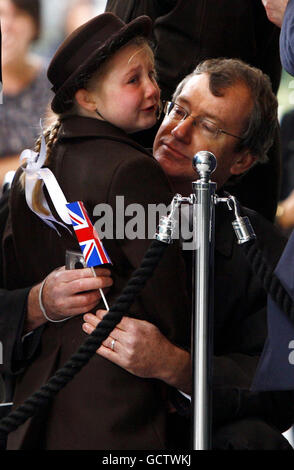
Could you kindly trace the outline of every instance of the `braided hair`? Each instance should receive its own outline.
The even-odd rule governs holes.
[[[53,146],[57,140],[59,130],[61,123],[59,116],[55,122],[46,129],[43,134],[46,144],[46,158],[44,164],[45,166],[49,164]],[[43,214],[47,215],[49,214],[45,207],[41,204],[41,195],[42,181],[38,180],[34,187],[32,198],[32,206],[34,210]],[[42,135],[40,135],[35,144],[34,151],[39,153],[41,146]],[[20,178],[20,183],[23,189],[25,188],[25,174],[23,173]]]

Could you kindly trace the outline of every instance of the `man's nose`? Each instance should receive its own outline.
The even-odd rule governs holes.
[[[176,138],[185,142],[186,143],[190,143],[191,141],[191,137],[193,130],[193,121],[192,121],[187,118],[187,119],[181,121],[177,123],[177,125],[171,130],[171,134]]]

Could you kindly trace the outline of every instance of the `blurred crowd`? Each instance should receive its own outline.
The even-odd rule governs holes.
[[[47,125],[43,122],[51,119],[52,113],[47,106],[52,97],[46,74],[47,66],[59,43],[72,31],[81,24],[96,15],[104,11],[106,1],[102,0],[65,0],[63,2],[52,0],[0,0],[0,14],[2,38],[2,60],[3,104],[0,108],[0,186],[2,186],[5,176],[9,170],[15,170],[19,165],[19,158],[21,151],[27,148],[33,148],[35,140],[40,133],[40,125]]]

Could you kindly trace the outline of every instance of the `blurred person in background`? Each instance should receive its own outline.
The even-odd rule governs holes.
[[[96,16],[96,6],[94,0],[72,0],[68,5],[65,21],[65,28],[64,26],[66,36],[69,34],[81,25],[90,19]]]
[[[40,132],[40,118],[45,116],[51,93],[49,83],[46,76],[46,67],[42,58],[30,52],[31,45],[39,38],[41,27],[41,16],[39,0],[0,0],[0,11],[2,35],[2,64],[3,86],[3,104],[0,108],[0,187],[4,176],[7,171],[16,169],[19,165],[19,154],[24,148],[32,147],[36,138]]]
[[[266,12],[268,19],[274,24],[280,28],[281,28],[283,21],[284,16],[289,0],[261,0]]]
[[[1,42],[2,44],[1,26],[1,20],[0,22],[0,92],[2,92],[2,63],[1,56],[2,46]],[[0,96],[0,105],[2,102],[2,100]]]
[[[106,3],[107,0],[39,0],[40,2],[42,14],[42,35],[34,49],[40,54],[47,59],[48,63],[49,63],[57,48],[67,35],[80,25],[95,16],[104,12]]]
[[[289,196],[291,192],[294,188],[294,109],[291,109],[285,113],[284,113],[281,119],[281,134],[282,156],[282,179],[281,186],[280,199],[283,200]]]
[[[282,117],[281,124],[282,160],[282,180],[280,198],[281,200],[278,205],[276,216],[277,223],[287,236],[289,236],[294,226],[294,132],[293,128],[294,120],[294,111],[292,110]],[[282,65],[287,72],[294,76],[293,30],[294,18],[294,4],[293,0],[262,0],[268,19],[281,29],[280,46],[280,52]]]

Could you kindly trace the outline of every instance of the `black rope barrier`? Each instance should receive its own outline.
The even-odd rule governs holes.
[[[266,261],[262,252],[258,247],[256,242],[252,241],[248,243],[245,243],[241,245],[254,273],[256,274],[267,293],[269,293],[280,309],[294,322],[294,303],[291,297],[286,290],[279,279],[274,272],[274,269],[270,267]]]
[[[134,273],[114,304],[93,332],[63,366],[39,390],[35,392],[19,406],[0,421],[0,436],[4,437],[16,429],[39,410],[47,405],[54,396],[69,383],[88,362],[103,342],[128,311],[135,298],[143,288],[155,269],[168,245],[154,239],[145,255],[141,265]],[[263,287],[271,296],[278,306],[290,319],[294,322],[294,302],[274,272],[265,259],[255,240],[241,245],[253,271],[259,279]]]
[[[136,270],[114,304],[93,332],[70,358],[39,390],[35,392],[19,406],[0,421],[0,435],[4,437],[8,434],[16,429],[29,418],[36,414],[38,410],[46,406],[52,398],[72,380],[77,374],[89,361],[103,342],[128,311],[135,298],[143,288],[155,269],[164,253],[168,245],[155,239],[151,244],[143,259],[141,266]]]

